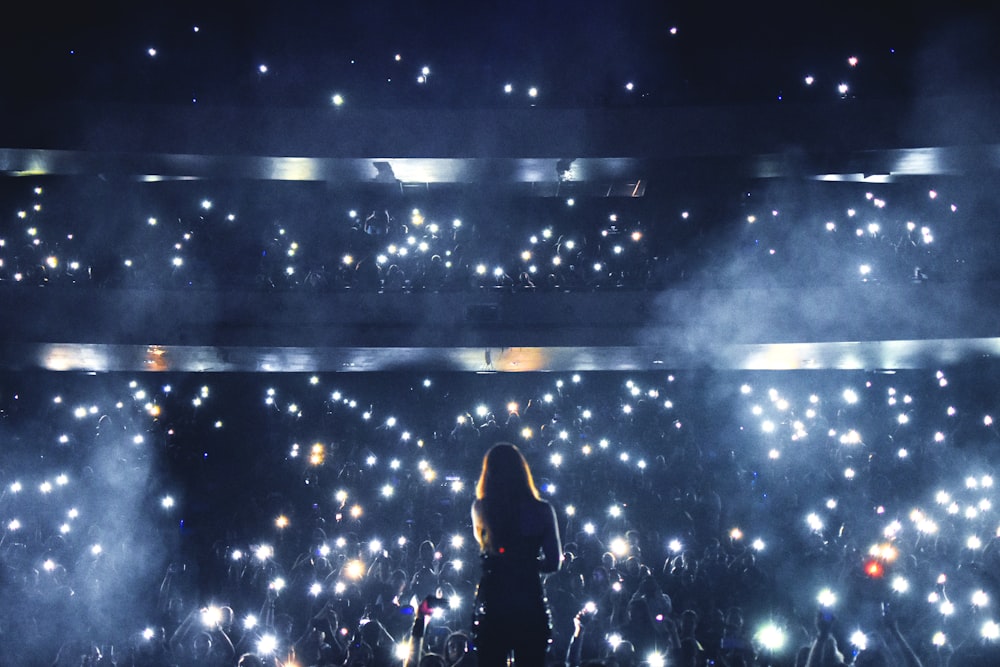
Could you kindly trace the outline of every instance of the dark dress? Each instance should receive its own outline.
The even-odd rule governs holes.
[[[521,534],[515,543],[501,545],[493,552],[481,554],[482,575],[477,589],[473,623],[473,638],[480,667],[490,667],[507,664],[507,655],[513,651],[518,667],[542,667],[545,662],[545,654],[551,634],[551,623],[540,576],[539,552],[542,547],[543,532],[536,534]]]

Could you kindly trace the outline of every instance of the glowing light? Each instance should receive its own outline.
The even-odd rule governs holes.
[[[175,502],[173,497],[168,495],[162,498],[161,502],[161,506],[165,509],[169,509],[175,506]]]
[[[408,663],[412,652],[412,644],[410,639],[405,641],[401,641],[395,644],[394,653],[395,659],[399,662],[406,664]]]
[[[667,663],[665,655],[659,652],[653,651],[646,656],[646,660],[644,664],[648,665],[648,667],[665,667]]]
[[[255,556],[258,560],[262,561],[266,561],[274,556],[274,548],[267,544],[263,544],[258,546],[255,550]]]
[[[947,641],[946,635],[940,631],[936,631],[932,636],[931,640],[933,645],[940,647],[945,645]]]
[[[257,653],[264,655],[272,655],[277,649],[278,644],[277,639],[274,634],[265,634],[257,641]]]
[[[334,106],[340,106],[344,104],[344,97],[340,94],[334,94],[331,99]]]
[[[683,547],[682,543],[678,539],[674,538],[668,543],[668,547],[672,553],[679,553],[682,551]]]
[[[989,598],[986,592],[982,590],[976,590],[971,597],[971,601],[974,606],[979,607],[983,607],[989,605]]]
[[[762,539],[756,538],[751,545],[754,550],[758,551],[762,551],[766,548],[766,544]]]
[[[860,630],[855,630],[850,637],[850,642],[860,651],[866,650],[867,646],[867,636]]]
[[[222,611],[220,607],[212,605],[202,610],[201,619],[203,624],[211,628],[218,626],[222,620]]]
[[[835,605],[837,601],[837,596],[828,588],[824,588],[818,593],[817,598],[818,604],[824,607],[831,607]]]
[[[1000,636],[1000,626],[995,621],[991,620],[984,623],[981,629],[981,636],[985,639],[992,641],[997,640]]]
[[[311,447],[309,460],[311,465],[316,466],[322,465],[324,463],[326,450],[325,446],[321,443],[314,443]]]
[[[862,441],[860,434],[856,431],[852,429],[846,433],[841,436],[840,440],[841,444],[849,445],[853,445],[860,444]]]
[[[910,587],[909,581],[900,576],[896,576],[893,580],[891,584],[892,590],[898,593],[903,594],[909,591]]]
[[[362,561],[355,559],[347,562],[344,566],[344,574],[349,578],[355,580],[362,578],[365,572],[365,566]]]
[[[611,540],[609,547],[610,551],[617,557],[623,557],[629,553],[629,545],[622,537],[617,537]]]

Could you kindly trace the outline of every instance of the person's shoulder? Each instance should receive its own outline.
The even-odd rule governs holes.
[[[548,501],[544,499],[538,499],[539,506],[547,508],[553,511],[555,511],[554,505],[553,505]]]
[[[545,499],[536,499],[531,505],[534,511],[540,516],[555,515],[555,507]]]

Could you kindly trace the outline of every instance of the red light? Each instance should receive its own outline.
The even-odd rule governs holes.
[[[881,578],[884,573],[884,569],[881,563],[875,560],[870,560],[865,563],[865,572],[869,577],[876,578]]]

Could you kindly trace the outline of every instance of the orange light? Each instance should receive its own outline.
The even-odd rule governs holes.
[[[323,464],[325,457],[325,446],[321,443],[316,443],[311,446],[310,463],[315,466],[318,466]]]
[[[869,577],[876,578],[881,578],[884,573],[884,569],[881,563],[876,560],[868,560],[865,565],[865,572]]]

